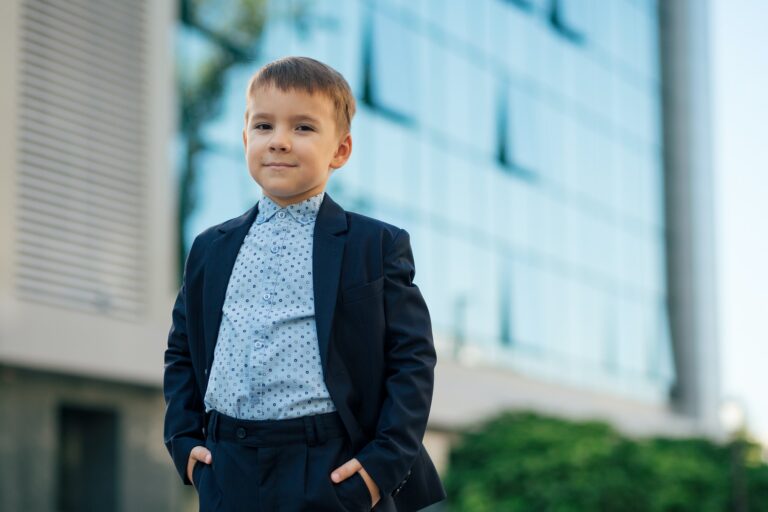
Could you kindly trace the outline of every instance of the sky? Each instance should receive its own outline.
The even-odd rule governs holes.
[[[768,117],[768,40],[768,2],[761,0],[711,0],[711,45],[713,152],[715,175],[715,201],[720,319],[720,346],[723,396],[740,401],[746,410],[748,428],[768,444],[768,305],[768,150],[768,130],[764,127]]]

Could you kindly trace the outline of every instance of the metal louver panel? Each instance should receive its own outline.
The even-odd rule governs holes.
[[[21,12],[19,124],[17,210],[16,293],[20,299],[125,319],[138,319],[142,314],[145,292],[145,186],[143,173],[147,162],[144,135],[145,41],[145,0],[25,0]]]

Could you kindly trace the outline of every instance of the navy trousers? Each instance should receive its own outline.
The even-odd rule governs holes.
[[[371,497],[364,480],[357,473],[337,485],[330,478],[330,472],[354,456],[347,434],[337,412],[283,420],[240,420],[212,411],[206,431],[206,446],[212,453],[212,465],[196,462],[193,472],[193,482],[198,493],[200,512],[356,512],[371,511]],[[387,495],[372,509],[376,512],[396,512],[393,499]]]

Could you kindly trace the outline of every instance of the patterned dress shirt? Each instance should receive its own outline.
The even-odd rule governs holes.
[[[312,267],[313,234],[316,216],[324,196],[322,192],[301,202],[282,208],[265,196],[260,199],[257,216],[241,246],[228,284],[207,392],[204,399],[206,411],[213,409],[238,419],[283,419],[336,411],[324,382],[316,330]]]

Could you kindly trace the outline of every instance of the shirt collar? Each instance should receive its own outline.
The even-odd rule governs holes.
[[[255,222],[260,225],[268,221],[281,211],[286,213],[290,217],[301,224],[307,224],[315,221],[319,209],[324,197],[325,191],[297,203],[292,204],[285,207],[281,207],[264,194],[258,203],[258,213]]]

